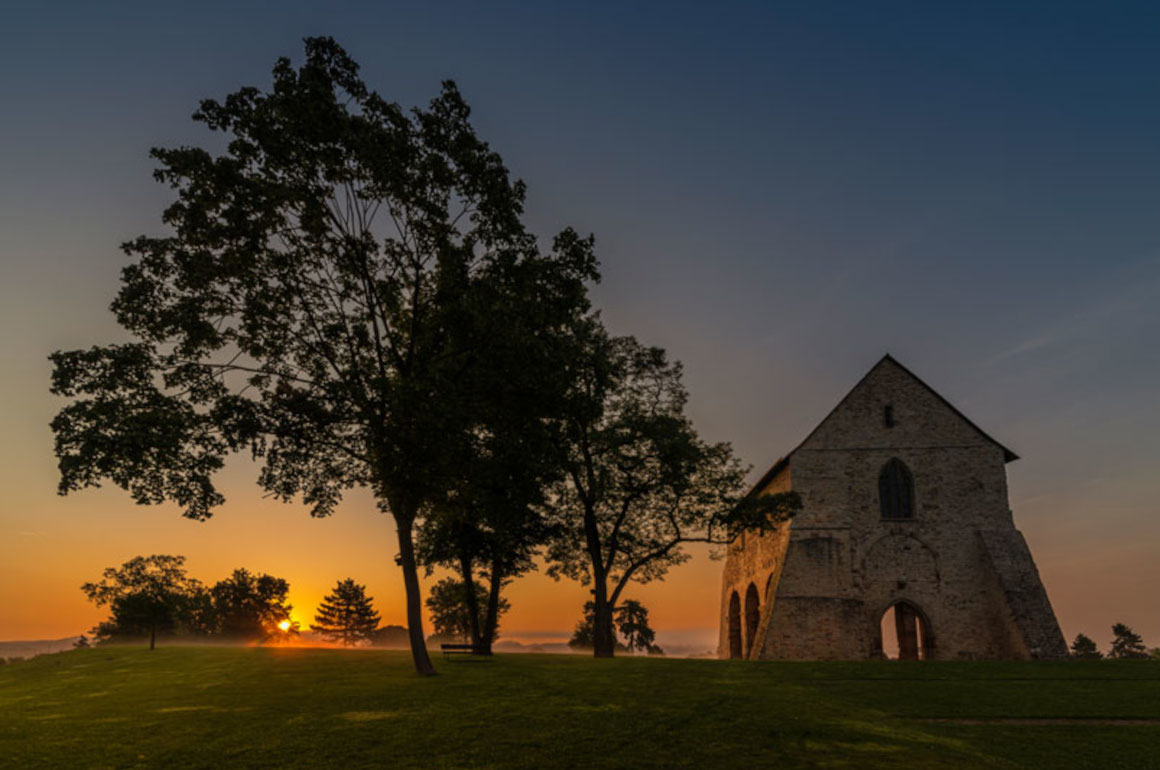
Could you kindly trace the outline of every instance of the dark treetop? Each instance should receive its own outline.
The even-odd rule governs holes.
[[[669,568],[689,559],[682,546],[691,541],[726,545],[746,529],[761,530],[790,518],[801,505],[795,492],[758,496],[746,494],[745,470],[728,444],[702,441],[685,412],[687,393],[681,381],[681,368],[659,349],[642,346],[633,338],[610,338],[595,324],[582,332],[584,354],[575,360],[574,393],[564,431],[566,475],[553,492],[546,509],[554,531],[548,550],[549,574],[568,576],[593,586],[595,655],[610,656],[614,651],[613,612],[622,593],[631,581],[643,583],[663,578]]]
[[[135,239],[124,247],[132,258],[112,309],[134,342],[54,354],[53,392],[73,399],[53,421],[63,494],[111,479],[141,503],[178,502],[190,518],[205,519],[223,500],[212,479],[231,452],[248,452],[262,464],[258,483],[282,500],[301,498],[316,516],[330,515],[347,489],[367,486],[396,521],[415,665],[422,674],[434,672],[425,651],[412,531],[424,508],[443,493],[446,465],[473,431],[472,389],[493,379],[479,374],[501,329],[514,335],[505,345],[541,349],[552,330],[586,308],[585,283],[596,276],[590,241],[565,230],[545,255],[521,222],[525,186],[510,180],[500,157],[474,134],[467,105],[450,81],[426,109],[404,110],[365,87],[354,61],[330,38],[311,38],[301,68],[279,59],[269,91],[245,87],[221,101],[205,100],[193,118],[229,138],[227,150],[218,156],[197,147],[152,150],[160,165],[155,177],[175,189],[178,198],[163,214],[171,235]]]

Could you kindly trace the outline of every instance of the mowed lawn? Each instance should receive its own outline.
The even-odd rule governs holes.
[[[893,767],[1160,767],[1160,664],[1149,662],[967,663],[763,663],[625,658],[602,662],[579,656],[501,655],[489,660],[437,661],[441,676],[425,680],[414,675],[404,652],[301,649],[162,647],[153,652],[138,648],[101,648],[60,653],[0,667],[0,766],[19,768],[151,767],[454,768]]]

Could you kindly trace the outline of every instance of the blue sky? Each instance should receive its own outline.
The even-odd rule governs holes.
[[[0,315],[4,448],[0,483],[27,491],[0,507],[0,530],[65,529],[86,506],[54,498],[48,421],[57,406],[47,394],[47,352],[105,341],[117,333],[106,310],[123,258],[116,245],[139,233],[156,232],[168,192],[151,181],[148,147],[209,141],[189,117],[199,99],[266,82],[276,56],[299,56],[303,35],[333,34],[363,66],[366,81],[388,98],[408,105],[429,100],[443,78],[454,78],[474,107],[475,125],[529,185],[528,222],[545,238],[567,224],[596,234],[605,279],[594,293],[613,329],[665,347],[685,363],[695,417],[704,435],[732,441],[746,461],[765,467],[799,440],[885,351],[893,354],[1024,459],[1009,467],[1015,520],[1028,536],[1068,637],[1082,630],[1102,641],[1112,621],[1126,621],[1160,645],[1160,516],[1160,345],[1160,7],[1149,3],[540,3],[341,3],[29,4],[7,8],[0,36]],[[133,547],[180,551],[179,525]],[[86,569],[127,556],[111,540]],[[680,580],[710,582],[718,567],[710,563]],[[154,511],[131,511],[123,526],[160,515]]]

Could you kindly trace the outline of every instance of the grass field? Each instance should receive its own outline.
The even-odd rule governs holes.
[[[877,767],[1160,767],[1160,665],[1148,662],[978,663],[761,663],[650,659],[595,660],[569,656],[521,655],[440,663],[441,676],[425,680],[412,675],[408,654],[390,651],[162,647],[152,653],[139,648],[102,648],[61,653],[0,667],[0,766],[19,768],[160,767],[459,768]]]

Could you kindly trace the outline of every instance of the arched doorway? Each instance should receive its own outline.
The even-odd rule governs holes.
[[[933,657],[934,645],[934,638],[929,622],[918,607],[906,601],[900,601],[889,606],[882,614],[879,626],[879,647],[883,656],[889,659],[906,660],[928,660]]]
[[[733,591],[729,602],[728,617],[729,658],[742,658],[741,603],[737,592]]]
[[[760,614],[760,600],[757,588],[754,584],[750,583],[746,592],[745,607],[745,653],[748,658],[752,651],[759,624]]]

